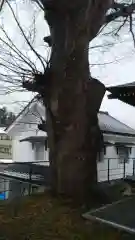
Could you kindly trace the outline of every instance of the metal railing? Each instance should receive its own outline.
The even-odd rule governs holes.
[[[8,197],[8,200],[12,194],[12,197],[18,195],[22,196],[22,189],[23,189],[27,190],[27,194],[30,195],[32,191],[32,187],[40,188],[44,186],[47,187],[49,186],[50,178],[50,174],[49,170],[50,170],[48,161],[36,161],[32,162],[22,162],[4,163],[0,163],[0,196],[1,198],[1,193],[7,193],[3,195],[5,196],[9,196],[5,198],[7,199]]]
[[[122,159],[124,160],[122,161],[121,159],[117,158],[106,158],[102,161],[97,163],[97,167],[98,179],[99,182],[106,181],[110,182],[109,181],[117,179],[124,179],[127,177],[125,176],[130,176],[135,175],[135,158]]]
[[[35,161],[33,162],[22,162],[4,163],[0,163],[0,193],[6,193],[5,198],[8,199],[18,196],[22,196],[26,194],[29,195],[33,192],[33,188],[39,189],[40,188],[48,188],[50,185],[50,173],[49,162],[47,161]],[[133,158],[123,159],[123,163],[120,158],[106,158],[102,161],[97,163],[97,167],[98,179],[99,182],[107,181],[110,182],[111,180],[122,179],[126,178],[127,174],[131,176],[135,174],[135,158]],[[2,183],[3,180],[3,185]]]
[[[1,177],[0,175],[0,200],[11,200],[17,197],[21,197],[26,195],[30,195],[29,196],[34,193],[39,192],[40,192],[42,188],[42,192],[43,191],[48,188],[46,186],[42,187],[41,185],[34,183],[28,183],[24,182],[14,179],[5,179],[5,177]]]

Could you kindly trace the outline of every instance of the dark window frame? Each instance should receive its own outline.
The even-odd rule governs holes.
[[[119,155],[119,163],[122,164],[125,162],[125,163],[129,163],[129,156],[131,153],[131,147],[121,146],[117,146],[116,150],[117,152],[118,157]]]

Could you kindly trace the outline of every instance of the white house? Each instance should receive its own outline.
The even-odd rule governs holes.
[[[12,138],[10,136],[9,137],[5,131],[5,127],[0,127],[0,164],[2,161],[2,163],[6,162],[10,163],[8,162],[12,162]]]
[[[13,151],[12,153],[13,157],[13,161],[18,162],[31,162],[42,161],[42,164],[44,164],[44,161],[48,161],[49,157],[48,152],[50,151],[45,149],[45,144],[46,138],[47,136],[45,132],[38,130],[38,124],[41,123],[41,116],[44,120],[45,116],[45,110],[41,103],[34,99],[19,113],[19,114],[15,120],[6,130],[7,134],[12,137],[12,143]]]
[[[128,175],[132,175],[134,171],[133,166],[135,155],[135,130],[129,127],[117,120],[111,116],[106,112],[100,112],[98,116],[99,120],[99,124],[104,136],[104,147],[103,151],[100,155],[100,159],[97,160],[98,182],[109,180],[122,178]],[[41,123],[41,118],[45,119],[45,109],[42,104],[34,98],[23,110],[16,118],[14,122],[6,129],[7,134],[12,137],[13,141],[13,162],[39,162],[37,163],[45,165],[49,164],[49,149],[46,149],[45,145],[46,137],[46,133],[38,130],[38,124]]]
[[[111,116],[108,113],[104,112],[100,112],[98,118],[99,116],[99,121],[100,129],[102,130],[104,138],[104,149],[102,155],[102,159],[98,162],[97,166],[98,172],[97,170],[98,176],[98,181],[114,180],[115,179],[124,178],[128,175],[133,175],[134,173],[135,148],[135,130],[129,127]]]
[[[4,170],[7,166],[8,163],[12,163],[13,159],[12,161],[12,141],[11,137],[9,137],[6,133],[4,129],[5,129],[4,127],[0,127],[0,172],[4,172]],[[5,187],[8,187],[7,181],[3,178],[1,176],[0,181],[0,199],[3,198],[3,194],[2,193]]]

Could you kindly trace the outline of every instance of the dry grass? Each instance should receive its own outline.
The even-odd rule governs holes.
[[[60,199],[53,198],[48,194],[40,194],[35,196],[23,198],[20,203],[13,202],[9,204],[5,203],[0,205],[0,240],[63,240],[114,240],[131,239],[131,236],[126,235],[111,228],[101,225],[93,223],[87,222],[82,219],[80,210],[71,206],[70,204]],[[14,214],[14,210],[17,209],[17,214],[15,218]]]

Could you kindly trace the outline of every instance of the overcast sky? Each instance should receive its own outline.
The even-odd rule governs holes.
[[[99,37],[92,42],[90,46],[93,46],[101,44],[106,44],[114,42],[116,43],[113,47],[103,48],[97,48],[90,50],[90,63],[92,64],[91,69],[92,76],[96,77],[102,81],[106,85],[110,85],[121,84],[129,82],[135,81],[135,52],[132,40],[127,28],[123,30],[120,38],[114,38],[105,36]],[[43,12],[39,12],[36,6],[32,5],[28,0],[27,3],[28,4],[20,3],[16,6],[14,5],[22,26],[26,29],[28,29],[31,23],[33,12],[36,14],[36,29],[37,27],[36,36],[36,40],[34,45],[39,52],[44,54],[45,50],[43,39],[44,35],[48,35],[49,31],[47,24],[43,20],[44,17]],[[135,129],[135,108],[132,107],[117,100],[108,100],[106,94],[102,103],[101,110],[107,111],[113,116],[127,124]],[[6,96],[0,95],[0,101],[1,107],[3,104],[8,106],[7,107],[15,112],[19,112],[24,104],[23,102],[29,101],[34,95],[30,93],[18,93],[13,93]],[[16,44],[21,48],[25,49],[24,41],[20,35],[19,31],[13,19],[10,11],[5,7],[0,20]],[[109,31],[113,27],[109,26]],[[1,90],[2,88],[0,83]]]

